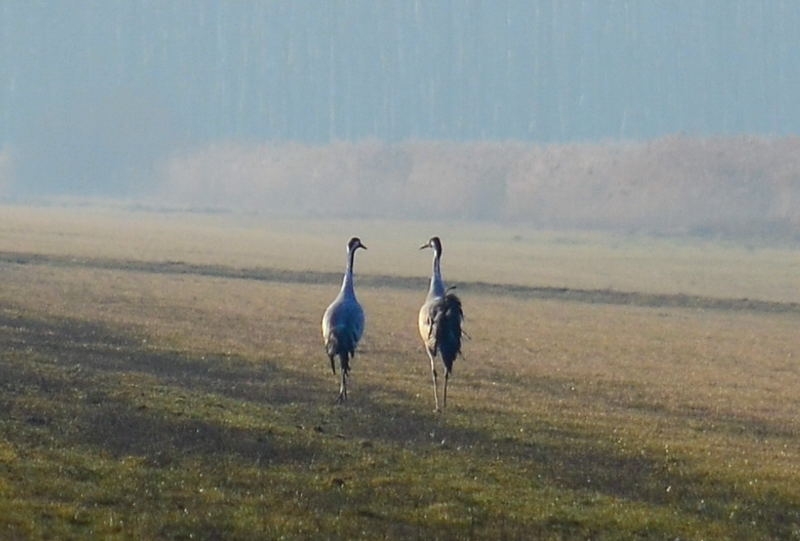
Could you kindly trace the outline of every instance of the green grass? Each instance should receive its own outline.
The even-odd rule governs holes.
[[[35,263],[0,261],[0,538],[17,539],[677,539],[800,539],[800,406],[798,314],[548,300],[483,293],[460,287],[471,337],[456,365],[445,415],[433,414],[428,364],[415,329],[416,311],[425,293],[403,287],[356,286],[367,315],[367,330],[354,366],[349,403],[334,406],[338,386],[320,344],[319,318],[338,288],[337,280],[307,284],[206,275],[61,265],[45,260]],[[115,257],[120,255],[98,248],[77,256]],[[308,248],[300,234],[296,250]]]

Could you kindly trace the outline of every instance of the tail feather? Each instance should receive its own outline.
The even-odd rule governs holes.
[[[349,361],[352,355],[348,352],[340,353],[340,363],[342,372],[346,375],[349,374],[350,368]]]
[[[330,359],[332,371],[336,374],[334,357],[338,356],[340,361],[340,367],[345,374],[349,373],[350,368],[349,364],[349,360],[354,356],[357,343],[356,337],[352,334],[343,329],[333,329],[329,334],[325,344],[327,353]]]
[[[463,312],[461,301],[454,293],[447,293],[437,304],[435,308],[431,331],[435,339],[436,347],[441,355],[447,374],[451,373],[454,361],[461,352],[461,347]]]

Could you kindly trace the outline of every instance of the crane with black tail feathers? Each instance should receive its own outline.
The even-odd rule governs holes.
[[[365,319],[363,310],[355,296],[353,273],[355,252],[359,248],[368,249],[358,237],[352,237],[347,244],[347,264],[341,288],[337,296],[324,312],[322,320],[322,333],[326,351],[330,359],[332,371],[336,375],[335,357],[338,355],[341,375],[340,391],[336,403],[343,403],[347,398],[346,382],[350,369],[350,359],[355,355],[355,351],[364,329]]]
[[[442,245],[439,237],[434,236],[419,249],[431,248],[433,252],[433,266],[429,290],[426,299],[419,312],[418,322],[420,334],[425,348],[430,360],[435,404],[435,411],[440,411],[437,388],[437,374],[435,360],[437,355],[441,357],[445,370],[442,409],[446,406],[448,380],[453,368],[453,364],[457,356],[461,353],[462,323],[464,316],[460,299],[449,290],[453,288],[445,288],[441,275],[440,262],[442,254]]]

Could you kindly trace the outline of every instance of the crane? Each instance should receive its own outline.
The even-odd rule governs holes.
[[[350,369],[350,359],[354,356],[356,347],[363,333],[365,321],[364,312],[355,295],[353,275],[354,255],[358,248],[368,249],[358,237],[352,237],[347,244],[347,264],[341,288],[337,296],[324,312],[322,320],[322,332],[325,348],[330,360],[332,371],[336,375],[335,356],[339,358],[341,377],[340,390],[336,403],[343,403],[347,398],[346,382]]]
[[[446,405],[447,385],[456,357],[461,353],[462,323],[464,317],[461,301],[456,294],[451,292],[452,288],[446,289],[442,280],[440,264],[442,253],[442,244],[439,237],[434,236],[425,244],[419,250],[429,248],[433,249],[433,264],[430,285],[426,299],[419,312],[418,322],[420,334],[426,351],[430,360],[435,404],[435,411],[440,411],[437,390],[437,375],[435,357],[440,356],[445,369],[442,410]]]

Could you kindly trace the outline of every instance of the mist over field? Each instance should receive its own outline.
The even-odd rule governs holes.
[[[443,2],[340,0],[328,2],[148,2],[144,0],[100,2],[11,2],[0,3],[0,197],[12,202],[101,197],[144,201],[171,208],[239,211],[321,217],[366,216],[524,221],[545,227],[598,228],[673,233],[765,235],[796,239],[800,234],[800,164],[797,157],[800,113],[795,94],[800,81],[800,4],[781,1],[676,2],[516,0]]]
[[[657,233],[736,236],[751,235],[800,238],[800,138],[769,139],[748,137],[721,139],[670,137],[648,142],[549,145],[503,142],[460,143],[433,141],[390,144],[374,141],[313,146],[300,144],[216,145],[172,159],[165,173],[161,201],[206,210],[237,209],[281,215],[467,219],[528,223],[549,228],[578,228]]]
[[[800,120],[800,2],[793,0],[0,0],[0,540],[99,539],[323,539],[760,540],[800,540]],[[454,365],[439,361],[447,345],[460,353]],[[370,249],[355,250],[354,234]],[[347,380],[347,400],[336,394]]]

